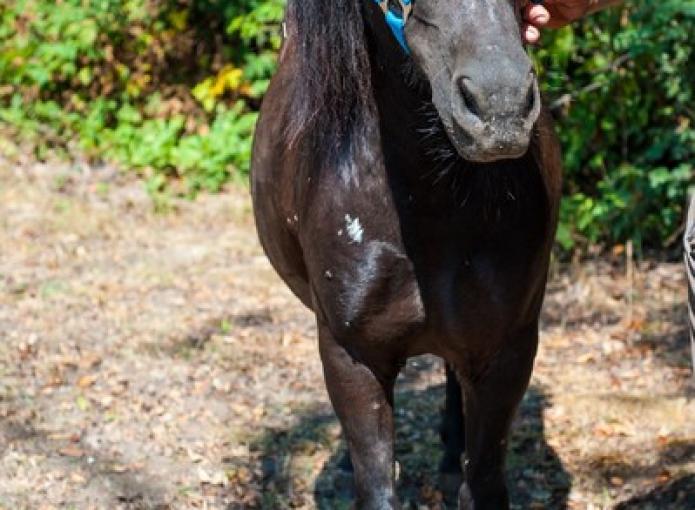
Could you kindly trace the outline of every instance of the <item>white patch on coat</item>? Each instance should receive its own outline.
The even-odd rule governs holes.
[[[348,235],[353,243],[362,243],[364,234],[364,231],[359,219],[357,217],[353,219],[349,214],[345,215],[346,226],[346,230]]]

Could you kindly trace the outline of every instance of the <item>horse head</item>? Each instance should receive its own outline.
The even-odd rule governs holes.
[[[520,33],[519,2],[514,0],[376,0],[384,12],[386,21],[405,51],[410,54],[417,69],[430,85],[433,103],[453,145],[464,159],[476,162],[484,162],[521,157],[528,149],[534,125],[540,115],[541,105],[538,82],[530,60],[524,49]]]

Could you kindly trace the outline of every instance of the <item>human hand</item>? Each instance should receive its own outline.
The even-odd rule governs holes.
[[[522,32],[525,41],[532,44],[536,43],[540,38],[540,29],[545,27],[552,28],[558,28],[566,25],[582,17],[588,13],[592,4],[600,3],[595,0],[545,0],[541,4],[526,0],[522,0],[523,25]]]

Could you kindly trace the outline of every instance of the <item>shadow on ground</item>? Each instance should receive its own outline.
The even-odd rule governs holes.
[[[312,466],[303,465],[302,458],[306,460],[307,448],[324,448],[329,452],[319,470],[313,490],[314,505],[321,510],[338,510],[350,507],[352,491],[351,475],[345,470],[346,458],[344,443],[338,438],[337,420],[328,408],[301,411],[293,428],[268,430],[256,441],[254,448],[259,449],[262,475],[262,508],[282,508],[292,504],[295,497],[308,489],[302,477]],[[431,358],[421,358],[419,367],[402,377],[396,391],[396,425],[397,431],[396,456],[401,466],[398,491],[405,508],[445,508],[437,485],[438,477],[437,468],[440,457],[439,422],[444,400],[444,385],[440,382],[422,387],[422,376],[441,369],[441,364]],[[543,391],[537,387],[531,387],[523,400],[511,438],[508,465],[508,476],[513,508],[529,508],[535,506],[550,509],[565,509],[571,482],[557,455],[544,439],[542,413],[547,404]],[[307,500],[293,502],[307,504]]]
[[[72,438],[52,438],[46,432],[35,427],[32,418],[27,419],[17,416],[9,416],[0,422],[0,453],[9,456],[18,451],[40,460],[40,465],[36,467],[47,477],[56,469],[60,468],[72,473],[73,483],[93,485],[96,490],[88,492],[86,486],[75,498],[61,502],[65,508],[84,508],[107,507],[129,510],[165,510],[169,508],[163,482],[151,473],[137,473],[124,469],[121,465],[121,459],[111,456],[97,448],[91,447]],[[31,508],[20,493],[13,494],[12,487],[13,481],[8,481],[0,495],[0,508]]]
[[[692,370],[691,348],[687,324],[686,281],[673,278],[663,278],[656,283],[643,281],[632,290],[624,276],[627,270],[621,265],[610,265],[603,263],[596,266],[586,275],[583,268],[566,268],[566,280],[559,278],[549,282],[542,317],[542,321],[546,327],[559,327],[567,333],[580,332],[589,325],[599,325],[607,331],[617,327],[621,333],[627,333],[625,339],[629,349],[652,354],[661,366],[686,371]],[[665,300],[658,295],[671,293],[682,290],[682,301],[676,302]],[[642,280],[649,271],[660,271],[646,265],[638,267]],[[571,290],[573,286],[585,290],[586,294],[579,290]]]
[[[636,343],[636,347],[652,351],[657,359],[665,366],[685,370],[692,369],[691,348],[689,334],[687,328],[687,308],[685,302],[674,306],[656,307],[648,312],[647,323],[659,325],[664,324],[673,324],[678,326],[674,328],[669,328],[668,332],[647,333]]]
[[[635,497],[616,506],[616,510],[679,510],[695,508],[695,475],[686,475],[670,482],[662,487],[659,487],[651,491],[646,494]]]
[[[695,442],[684,440],[675,440],[653,451],[652,462],[636,465],[627,463],[621,459],[599,459],[594,463],[590,463],[595,480],[604,480],[618,479],[632,488],[636,494],[614,506],[615,510],[658,510],[681,510],[695,508],[695,475],[685,466],[695,458]],[[649,482],[649,489],[640,488],[645,482]],[[656,488],[652,481],[656,481]]]

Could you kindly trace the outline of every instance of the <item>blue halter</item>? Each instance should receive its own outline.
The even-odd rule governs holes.
[[[412,4],[413,0],[397,0],[400,2],[402,14],[397,13],[390,9],[388,0],[373,0],[380,7],[384,14],[386,22],[389,27],[406,54],[410,54],[410,50],[405,39],[405,29],[406,23],[412,11]]]

